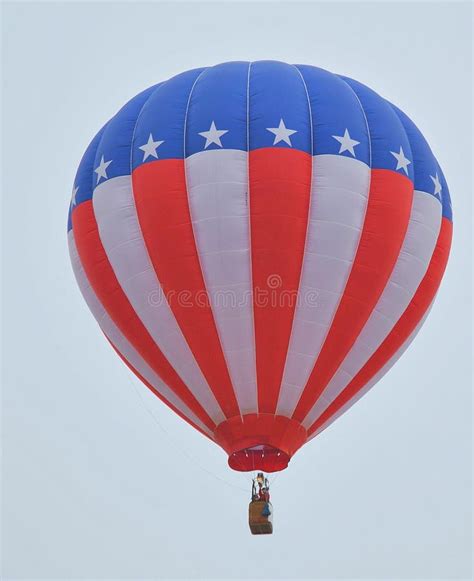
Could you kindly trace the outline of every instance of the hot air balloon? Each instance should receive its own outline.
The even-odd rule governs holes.
[[[235,470],[272,472],[284,469],[296,451],[348,409],[387,372],[411,343],[430,309],[445,270],[452,236],[452,214],[448,188],[442,170],[418,128],[401,110],[359,82],[315,67],[273,61],[233,62],[187,71],[138,94],[107,122],[90,143],[77,171],[69,213],[68,236],[72,265],[83,296],[109,342],[126,364],[166,405],[227,452],[229,466]]]

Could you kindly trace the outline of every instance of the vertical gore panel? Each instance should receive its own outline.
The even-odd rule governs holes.
[[[257,412],[257,395],[251,276],[248,191],[247,94],[249,63],[235,62],[211,67],[200,76],[191,96],[186,127],[186,168],[188,199],[197,249],[207,291],[222,347],[241,414]]]
[[[174,78],[162,85],[149,100],[144,108],[137,124],[135,144],[145,143],[150,133],[154,140],[163,140],[158,159],[151,157],[145,160],[134,150],[132,182],[138,215],[145,242],[154,268],[173,313],[194,356],[226,417],[239,416],[239,409],[230,378],[207,294],[195,241],[188,200],[184,155],[186,119],[192,89],[201,71],[194,71]]]
[[[252,265],[259,413],[275,413],[287,352],[298,291],[307,229],[312,170],[311,155],[311,119],[306,89],[299,72],[295,67],[275,62],[259,62],[252,65],[250,72],[249,95],[249,136],[250,142],[249,181]]]
[[[311,106],[313,129],[313,171],[309,221],[299,291],[299,299],[294,318],[277,412],[288,416],[292,415],[318,357],[342,295],[353,263],[364,221],[370,184],[370,143],[366,119],[358,99],[350,87],[336,75],[314,67],[299,66],[307,88]]]

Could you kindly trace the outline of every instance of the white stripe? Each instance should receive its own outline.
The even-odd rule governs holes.
[[[360,390],[313,434],[309,437],[308,441],[315,437],[324,430],[343,414],[365,395],[375,384],[379,382],[382,378],[397,362],[409,347],[423,325],[431,309],[431,304],[430,306],[414,330],[404,343],[392,357],[372,378],[364,387]]]
[[[138,220],[132,188],[131,175],[108,179],[95,188],[93,195],[93,206],[101,241],[110,263],[121,287],[141,321],[161,351],[186,385],[213,421],[217,424],[226,419],[214,395],[208,385],[185,339],[166,299],[148,254]]]
[[[308,228],[298,299],[276,414],[291,416],[305,387],[319,354],[336,312],[352,267],[364,222],[370,185],[370,168],[358,160],[346,156],[325,154],[313,156],[313,177]]]
[[[257,390],[253,325],[250,251],[247,160],[247,151],[218,149],[195,153],[186,159],[186,170],[189,205],[197,250],[208,295],[222,348],[241,413],[257,412]]]
[[[90,310],[104,333],[114,346],[129,363],[135,369],[168,401],[173,405],[185,416],[199,427],[213,439],[213,434],[158,376],[148,365],[120,331],[103,307],[89,283],[79,258],[72,229],[68,234],[69,249],[72,266],[79,288]]]
[[[354,344],[337,371],[317,401],[304,420],[303,425],[307,428],[312,425],[349,383],[383,342],[408,306],[429,266],[441,225],[441,204],[435,197],[427,193],[415,190],[409,224],[399,256],[386,286],[376,306]]]

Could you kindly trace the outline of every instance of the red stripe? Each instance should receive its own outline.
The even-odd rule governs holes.
[[[215,428],[215,424],[169,363],[152,338],[135,312],[119,283],[111,266],[101,242],[91,200],[77,205],[72,215],[72,221],[75,241],[80,259],[90,284],[104,308],[117,326],[146,362],[159,376],[211,431]]]
[[[435,249],[427,271],[409,305],[390,333],[381,345],[364,366],[341,393],[312,425],[308,431],[309,436],[321,427],[362,389],[371,379],[396,353],[400,349],[419,323],[432,302],[438,289],[445,270],[449,254],[452,236],[452,222],[443,217],[440,232]]]
[[[310,155],[302,151],[283,148],[264,148],[249,152],[249,187],[252,269],[254,300],[254,315],[259,412],[274,414],[276,409],[291,331],[299,285],[307,228],[311,185],[312,159]]]
[[[212,440],[209,435],[193,422],[171,403],[149,383],[128,361],[110,340],[106,335],[106,337],[112,347],[121,359],[125,364],[140,380],[144,385],[148,388],[166,405],[175,413],[207,438]]]
[[[353,345],[376,305],[389,279],[391,273],[398,258],[408,225],[411,210],[413,193],[413,184],[408,178],[389,170],[376,169],[371,171],[371,183],[367,210],[359,244],[343,295],[323,346],[293,415],[295,419],[302,422],[317,400],[341,364]]]
[[[195,358],[226,417],[240,416],[240,412],[226,364],[208,297],[196,247],[188,202],[184,164],[183,159],[167,159],[140,165],[132,174],[133,187],[138,216],[146,246],[156,273],[174,315]]]

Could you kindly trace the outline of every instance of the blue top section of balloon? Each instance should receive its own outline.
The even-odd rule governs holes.
[[[443,172],[422,134],[406,114],[360,82],[308,65],[292,65],[275,61],[229,62],[210,67],[187,71],[145,90],[129,101],[96,135],[84,154],[75,179],[67,229],[71,228],[71,209],[92,197],[94,188],[114,176],[129,175],[143,164],[169,159],[182,159],[212,149],[235,149],[249,152],[268,147],[293,149],[312,155],[340,155],[350,157],[375,169],[389,170],[402,175],[413,182],[415,189],[437,197],[442,205],[443,216],[452,220],[450,195]]]

